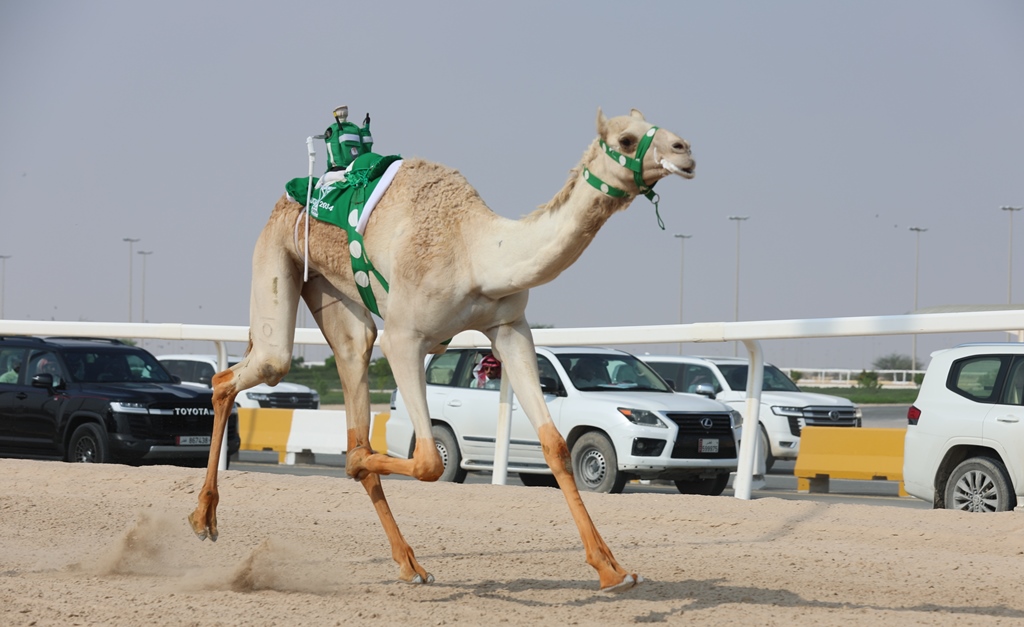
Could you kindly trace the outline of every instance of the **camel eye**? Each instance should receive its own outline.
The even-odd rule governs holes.
[[[626,151],[630,151],[636,146],[636,141],[633,137],[628,135],[625,135],[619,138],[619,145],[622,150]]]

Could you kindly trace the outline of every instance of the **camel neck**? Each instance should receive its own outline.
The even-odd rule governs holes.
[[[507,221],[504,229],[495,229],[490,236],[489,247],[491,254],[486,262],[487,268],[478,272],[476,276],[494,276],[486,281],[485,292],[497,296],[518,292],[550,282],[577,260],[612,214],[626,207],[632,200],[632,196],[612,197],[587,184],[580,184],[576,181],[567,195],[561,192],[552,203],[517,221]]]

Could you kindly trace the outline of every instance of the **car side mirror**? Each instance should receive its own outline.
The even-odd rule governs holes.
[[[556,379],[549,377],[540,377],[540,386],[543,394],[559,395],[559,387]]]
[[[177,384],[181,384],[182,380],[180,376],[176,375],[171,375],[171,379],[172,383]]]
[[[675,381],[672,379],[665,379],[665,381],[668,385],[673,391],[678,391],[676,388]]]
[[[711,399],[715,399],[716,397],[713,386],[707,383],[701,383],[696,385],[694,392],[699,395],[705,396]]]
[[[208,387],[212,387],[211,381],[211,377],[201,376],[203,377],[199,377],[198,381],[199,383]]]
[[[54,375],[50,373],[41,373],[33,376],[31,380],[31,386],[36,387],[50,389],[60,389],[64,387],[63,380],[59,377],[54,377]]]

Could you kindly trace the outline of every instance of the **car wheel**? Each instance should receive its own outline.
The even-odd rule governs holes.
[[[574,444],[571,454],[572,466],[577,486],[583,490],[596,492],[619,493],[623,490],[626,480],[626,475],[618,470],[614,447],[609,439],[601,433],[592,431],[581,436]]]
[[[679,492],[683,494],[699,495],[718,496],[723,493],[728,484],[730,473],[721,473],[712,478],[692,480],[677,480],[674,482]]]
[[[85,423],[74,430],[70,442],[66,461],[80,463],[107,463],[109,459],[107,434],[99,425],[92,423]]]
[[[764,426],[760,424],[759,429],[760,440],[765,452],[765,473],[769,472],[772,468],[775,462],[775,459],[771,451],[771,444]]]
[[[546,474],[524,473],[518,473],[521,481],[526,487],[545,487],[560,488],[554,475]]]
[[[444,465],[444,471],[437,481],[462,483],[466,480],[467,470],[460,468],[461,456],[456,439],[453,433],[447,426],[435,425],[431,429],[435,444]]]
[[[956,467],[947,481],[945,489],[945,505],[947,509],[975,512],[999,512],[1012,510],[1016,505],[1016,497],[1004,465],[995,459],[984,457],[968,458]]]

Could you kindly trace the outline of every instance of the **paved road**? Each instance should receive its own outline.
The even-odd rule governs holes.
[[[779,498],[791,500],[808,500],[822,502],[849,503],[930,509],[930,504],[911,497],[899,497],[897,481],[865,481],[831,480],[829,494],[798,494],[796,487],[797,481],[793,474],[794,462],[779,461],[765,479],[765,485],[752,491],[752,498]],[[239,461],[231,463],[232,470],[279,473],[306,476],[332,476],[347,478],[344,469],[344,455],[316,455],[316,464],[280,465],[276,463],[276,454],[241,452]],[[905,428],[907,405],[863,406],[863,426],[874,428]],[[645,493],[657,493],[674,494],[679,493],[671,483],[664,482],[646,483],[632,482],[625,487],[624,494]],[[492,478],[490,473],[470,473],[466,483],[490,483]],[[511,474],[508,480],[508,485],[522,485],[517,475]],[[405,477],[385,477],[385,481],[412,480]],[[723,495],[734,496],[731,486]]]

